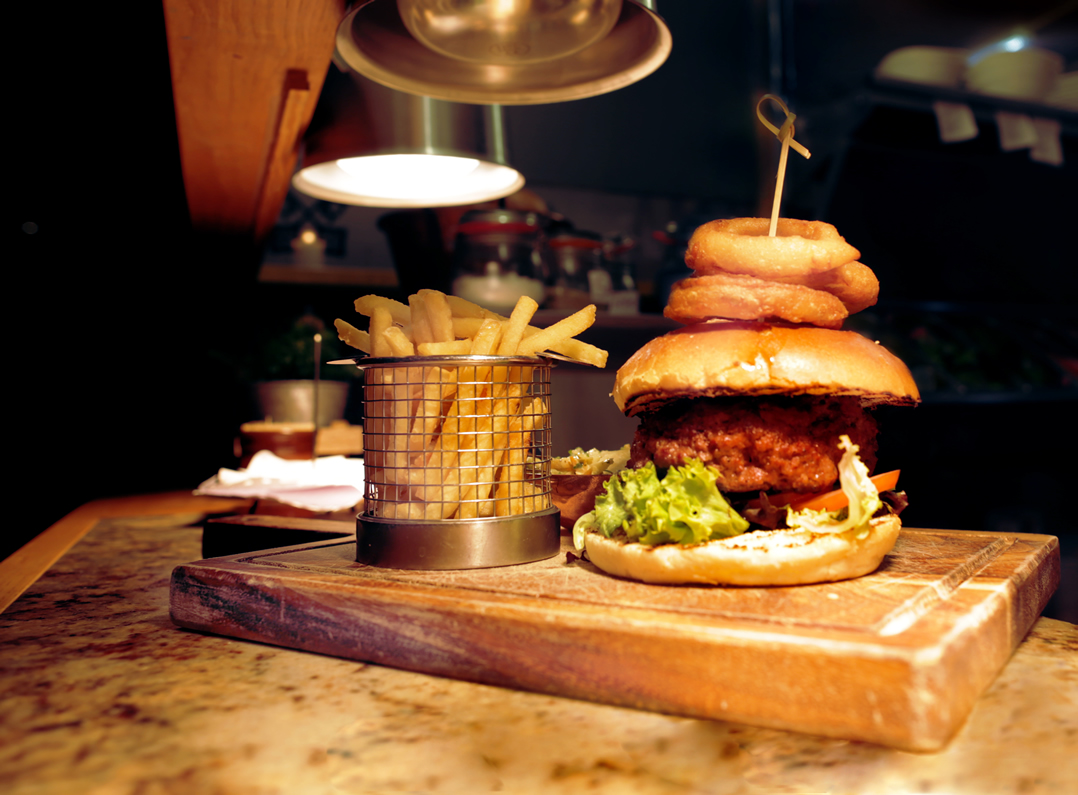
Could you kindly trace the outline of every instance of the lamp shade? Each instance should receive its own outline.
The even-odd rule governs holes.
[[[339,57],[352,69],[381,84],[403,92],[455,102],[512,105],[539,104],[579,99],[614,91],[647,77],[667,59],[673,45],[669,29],[653,9],[653,0],[622,0],[620,6],[599,1],[554,3],[549,0],[464,0],[454,3],[417,0],[359,0],[338,27],[336,44]],[[570,20],[557,18],[557,6],[582,6]],[[532,25],[511,25],[502,18],[527,19],[528,13],[536,17]],[[540,25],[539,8],[550,6],[551,24]],[[612,28],[606,16],[611,7],[618,12]],[[439,8],[438,18],[424,4]],[[427,20],[425,31],[419,23],[420,16]],[[410,18],[406,25],[400,9]],[[460,36],[449,35],[460,28]]]
[[[524,177],[508,165],[502,111],[499,105],[470,105],[439,100],[393,90],[353,73],[331,67],[317,108],[304,140],[302,165],[292,178],[295,189],[310,196],[337,203],[388,208],[458,206],[504,198],[524,186]]]

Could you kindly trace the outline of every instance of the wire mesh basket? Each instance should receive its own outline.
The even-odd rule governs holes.
[[[540,357],[436,356],[362,360],[359,366],[364,370],[365,508],[357,523],[357,559],[362,562],[404,568],[467,568],[527,562],[556,554],[560,545],[557,510],[553,505],[550,471],[552,453],[550,403],[551,361]]]

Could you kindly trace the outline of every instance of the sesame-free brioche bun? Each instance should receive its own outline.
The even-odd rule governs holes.
[[[913,405],[920,401],[919,391],[906,365],[882,346],[853,331],[754,322],[718,321],[683,327],[656,338],[644,345],[618,370],[612,395],[619,409],[630,416],[682,397],[785,395],[838,395],[859,397],[864,405],[890,404]]]
[[[876,570],[897,539],[902,524],[897,516],[887,515],[872,519],[868,533],[862,539],[853,531],[842,533],[814,533],[803,530],[762,530],[691,546],[672,544],[654,546],[613,540],[593,531],[585,534],[586,557],[598,568],[611,575],[656,584],[696,584],[750,586],[782,586],[829,582],[859,577]]]

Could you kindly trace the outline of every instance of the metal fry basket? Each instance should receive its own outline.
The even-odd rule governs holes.
[[[559,513],[552,500],[550,465],[552,452],[550,404],[551,362],[541,357],[435,356],[398,358],[368,358],[357,363],[364,370],[365,508],[357,520],[357,561],[373,565],[409,569],[460,569],[510,565],[552,557],[560,548]]]

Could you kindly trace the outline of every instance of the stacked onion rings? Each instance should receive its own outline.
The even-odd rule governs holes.
[[[846,242],[831,223],[778,218],[775,236],[769,236],[770,218],[736,218],[711,221],[698,228],[691,237],[685,260],[696,275],[676,283],[663,314],[679,323],[690,324],[721,318],[745,320],[775,319],[838,329],[847,316],[877,303],[879,283],[870,268],[857,261],[861,253]]]

